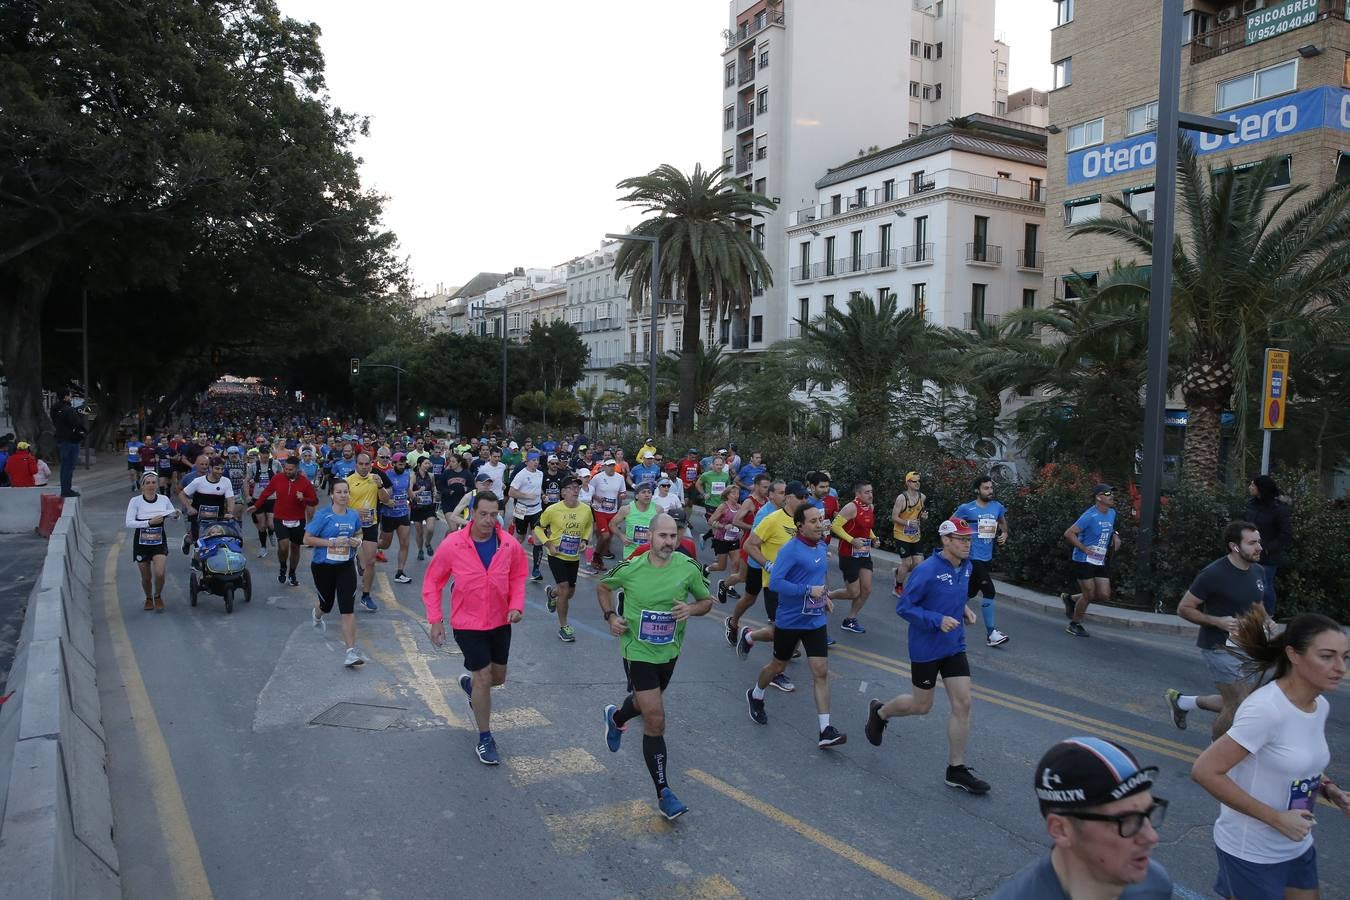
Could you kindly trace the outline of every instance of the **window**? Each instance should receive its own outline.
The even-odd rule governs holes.
[[[988,230],[989,218],[984,216],[975,216],[973,232],[973,255],[976,260],[985,261],[988,255]]]
[[[1035,264],[1038,250],[1039,224],[1026,223],[1024,227],[1024,243],[1023,247],[1025,258],[1025,264],[1029,266]]]
[[[1069,57],[1053,63],[1053,77],[1052,90],[1065,87],[1071,85],[1071,57]]]
[[[1031,310],[1035,309],[1036,290],[1032,289],[1023,289],[1022,294],[1022,309],[1027,310]]]
[[[929,85],[922,85],[922,99],[927,100],[932,99],[932,87]]]
[[[916,98],[920,96],[920,84],[916,81],[910,81],[909,86],[909,96]],[[1347,66],[1350,66],[1349,62]]]
[[[682,327],[676,327],[673,332],[673,345],[672,349],[679,351],[684,349],[682,341]]]
[[[1099,218],[1101,213],[1101,206],[1100,195],[1092,197],[1066,201],[1064,205],[1064,217],[1066,226],[1080,224],[1086,221]]]
[[[767,195],[767,178],[758,178],[754,184],[754,192],[763,196]]]
[[[1154,207],[1154,190],[1151,186],[1126,191],[1126,200],[1131,211],[1144,220],[1152,220]]]
[[[942,83],[938,83],[934,85],[933,95],[934,94],[933,98],[935,101],[941,99],[942,95]]]
[[[1219,83],[1216,92],[1216,110],[1221,111],[1248,103],[1265,99],[1295,90],[1297,80],[1297,59],[1286,62]]]
[[[938,0],[935,4],[935,18],[942,18],[944,13],[944,4],[943,0]]]
[[[733,151],[728,150],[724,152],[724,157],[723,166],[729,169],[733,166]]]
[[[1291,157],[1284,156],[1270,184],[1271,188],[1288,187],[1291,181],[1291,174],[1290,169]],[[1259,163],[1253,162],[1232,167],[1232,171],[1240,173],[1254,168]],[[1216,179],[1229,170],[1225,168],[1215,170],[1214,175]]]
[[[726,344],[730,342],[731,324],[729,320],[725,319],[721,321],[720,330],[720,342]]]
[[[1126,132],[1127,136],[1151,131],[1156,128],[1158,116],[1158,101],[1149,103],[1127,109],[1126,114]]]
[[[810,323],[810,302],[809,298],[804,297],[799,299],[799,312],[798,319],[803,326]]]
[[[1074,0],[1055,0],[1056,6],[1056,26],[1064,25],[1073,21],[1074,13]]]
[[[985,305],[987,285],[976,283],[972,285],[970,317],[972,327],[975,323],[984,321],[985,315]]]
[[[916,283],[912,285],[912,310],[915,315],[921,318],[926,317],[926,283]]]
[[[877,300],[878,306],[890,298],[891,294],[889,287],[882,286],[877,289]]]
[[[934,59],[941,59],[943,54],[943,42],[937,42],[934,46]]]
[[[921,42],[917,40],[911,40],[911,46],[910,48],[911,56],[917,58],[920,56]]]
[[[923,59],[933,59],[933,45],[925,43],[923,46]]]
[[[855,194],[852,205],[854,207],[862,207],[866,206],[866,201],[867,189],[864,187],[855,188]]]
[[[805,278],[809,272],[811,252],[811,241],[805,241],[800,243],[799,248],[799,265],[802,277]]]
[[[862,266],[863,248],[863,234],[862,230],[856,230],[851,233],[850,251],[851,253],[851,266],[850,271],[856,272],[861,270]]]
[[[630,354],[636,354],[637,350],[637,333],[635,332],[629,334],[630,342]]]
[[[754,225],[752,234],[754,245],[761,250],[765,250],[765,227],[763,223]]]
[[[766,68],[769,64],[769,48],[768,44],[761,44],[759,52],[759,68],[761,69]]]
[[[1343,86],[1350,86],[1350,53],[1347,53],[1344,65],[1343,76]]]
[[[1007,113],[1007,102],[1003,100],[996,100],[994,104],[994,109],[995,113],[1001,115]]]
[[[927,243],[927,216],[921,216],[914,219],[914,243],[917,253],[922,253],[924,245]]]
[[[883,181],[882,190],[882,198],[883,202],[891,201],[896,199],[895,188],[895,180],[894,178]]]
[[[756,137],[755,142],[755,159],[762,160],[767,157],[767,136],[761,135]]]
[[[861,300],[862,292],[857,290],[849,291],[849,302],[850,306]]]
[[[657,342],[656,351],[658,355],[665,353],[664,340],[665,330],[661,330],[657,332],[656,337]]]
[[[1042,178],[1030,177],[1028,180],[1028,199],[1034,202],[1044,202],[1045,198]]]
[[[835,242],[836,238],[832,236],[825,237],[825,247],[824,251],[825,259],[825,274],[830,275],[835,274]]]
[[[842,209],[842,194],[835,194],[830,197],[831,215],[837,215],[841,213]]]
[[[1212,18],[1211,14],[1198,10],[1191,10],[1183,14],[1183,43],[1187,43],[1211,30]]]
[[[911,177],[911,186],[910,193],[915,194],[935,188],[935,182],[924,178],[925,170],[916,170]]]
[[[834,296],[835,295],[829,294],[823,296],[825,315],[828,318],[830,312],[835,309]]]
[[[750,341],[758,343],[763,341],[763,315],[756,315],[751,317],[751,322]]]
[[[1350,182],[1350,154],[1344,152],[1339,153],[1336,171],[1336,183],[1339,184]]]
[[[768,112],[768,89],[763,89],[758,92],[757,97],[757,113],[762,115]]]
[[[736,67],[734,62],[726,63],[724,82],[725,86],[731,86],[735,84],[736,76]]]
[[[1104,118],[1098,118],[1093,120],[1076,125],[1070,126],[1067,132],[1067,145],[1066,150],[1070,152],[1090,146],[1102,143],[1104,136]]]
[[[735,122],[735,113],[734,106],[729,106],[724,109],[724,130],[730,130],[734,128]]]
[[[892,224],[887,223],[880,226],[879,231],[880,266],[891,265],[890,258],[892,250]]]

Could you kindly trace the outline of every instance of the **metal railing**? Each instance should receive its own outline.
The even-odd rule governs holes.
[[[1246,46],[1247,24],[1247,15],[1241,14],[1230,21],[1193,37],[1190,44],[1191,52],[1190,63],[1195,64]],[[1316,22],[1331,18],[1344,20],[1348,19],[1346,0],[1319,0],[1316,17]]]
[[[907,246],[901,249],[901,261],[903,265],[911,265],[931,262],[934,257],[934,250],[935,246],[932,242]]]
[[[733,30],[725,32],[727,40],[726,47],[729,50],[749,39],[768,26],[774,24],[784,24],[784,14],[780,13],[773,17],[766,16],[761,22],[754,18]]]
[[[1045,253],[1041,251],[1022,249],[1017,250],[1017,264],[1018,268],[1038,271],[1043,270]]]
[[[733,130],[735,121],[734,116],[727,116],[724,111],[723,118],[723,125],[724,131],[728,131]]]
[[[981,322],[997,328],[1002,320],[1002,316],[996,315],[976,314],[968,312],[964,314],[964,329],[970,331],[976,330],[977,324]]]
[[[809,264],[804,266],[795,266],[790,269],[790,280],[796,283],[809,282],[812,278],[812,268]]]
[[[752,60],[750,65],[740,67],[738,73],[738,85],[744,85],[754,80],[755,74],[755,67]]]
[[[735,171],[738,175],[747,172],[751,168],[752,158],[753,154],[744,153],[738,155],[736,159],[736,166]]]
[[[767,145],[757,147],[755,151],[755,160],[763,160],[767,158]]]
[[[864,268],[868,271],[873,271],[882,269],[895,268],[897,264],[898,253],[894,250],[887,250],[870,253],[865,256]]]
[[[871,189],[861,198],[855,196],[841,197],[837,205],[832,198],[816,205],[796,210],[790,224],[795,226],[824,220],[880,205],[942,190],[962,190],[1006,198],[1036,202],[1045,202],[1045,186],[953,169],[924,173],[922,180],[911,178],[896,182],[888,197],[884,188]]]
[[[736,130],[742,130],[750,127],[754,124],[755,114],[753,109],[752,109],[736,117]]]
[[[1002,250],[1001,246],[978,242],[966,243],[966,261],[970,263],[993,265],[1001,265]]]
[[[797,323],[793,323],[788,326],[788,331],[787,336],[790,338],[798,338],[802,336],[803,332],[803,326]]]

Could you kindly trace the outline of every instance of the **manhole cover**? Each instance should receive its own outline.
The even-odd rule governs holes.
[[[395,723],[406,708],[346,702],[339,702],[311,720],[309,724],[352,728],[362,730],[381,731]]]

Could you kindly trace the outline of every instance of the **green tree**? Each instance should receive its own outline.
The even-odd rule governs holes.
[[[795,369],[803,379],[828,389],[836,383],[845,387],[852,413],[847,423],[854,431],[871,430],[889,434],[907,405],[896,400],[921,396],[923,380],[937,373],[934,355],[936,345],[932,329],[923,318],[908,310],[900,310],[895,294],[889,294],[878,303],[868,294],[850,298],[846,311],[832,306],[809,322],[802,322],[802,336],[786,343]]]
[[[732,371],[734,387],[718,392],[712,402],[709,424],[724,425],[734,434],[770,433],[789,434],[796,430],[812,410],[812,406],[792,396],[797,380],[790,363],[785,355],[771,347],[769,352],[752,361],[747,361]]]
[[[766,286],[772,284],[772,271],[762,251],[755,244],[746,221],[777,208],[770,199],[746,190],[742,181],[729,176],[728,166],[706,171],[698,164],[689,176],[667,163],[647,174],[621,180],[617,188],[629,192],[620,199],[653,215],[634,228],[635,233],[660,238],[660,269],[657,286],[650,285],[651,242],[626,241],[615,256],[614,277],[631,276],[629,299],[639,311],[646,299],[674,298],[683,303],[683,346],[679,361],[679,431],[692,431],[698,398],[698,354],[687,352],[700,333],[705,308],[709,323],[727,314],[747,317],[755,284]]]
[[[1236,396],[1239,446],[1244,446],[1249,416],[1248,404],[1260,347],[1284,344],[1293,328],[1331,327],[1350,294],[1350,185],[1333,184],[1298,207],[1293,201],[1307,190],[1306,185],[1273,190],[1284,158],[1271,156],[1251,169],[1201,164],[1189,140],[1182,139],[1178,160],[1178,222],[1183,223],[1173,251],[1172,332],[1185,354],[1180,386],[1188,413],[1184,452],[1184,477],[1198,485],[1212,485],[1218,477],[1221,415]],[[1153,221],[1131,210],[1124,196],[1106,200],[1121,215],[1094,220],[1072,229],[1072,236],[1090,234],[1114,237],[1143,254],[1152,254]],[[1099,285],[1105,295],[1117,286],[1109,278]]]
[[[538,321],[532,323],[525,344],[524,363],[531,388],[550,394],[560,389],[570,389],[582,379],[590,352],[574,326],[559,319],[546,324]]]

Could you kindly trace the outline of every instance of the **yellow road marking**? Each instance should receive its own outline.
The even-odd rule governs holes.
[[[588,847],[592,839],[602,834],[622,835],[626,839],[639,834],[667,834],[675,827],[660,815],[653,807],[641,801],[634,801],[602,807],[570,815],[549,815],[544,820],[552,835],[553,848],[558,852],[582,852]]]
[[[499,709],[494,706],[492,713],[492,722],[494,730],[508,730],[535,727],[545,727],[553,724],[542,713],[531,707],[510,707]]]
[[[942,900],[944,895],[914,878],[878,860],[735,787],[700,770],[692,769],[686,773],[710,788],[791,830],[914,896],[928,900]]]
[[[105,614],[113,651],[123,682],[132,721],[150,777],[151,791],[177,897],[193,900],[210,900],[213,896],[167,745],[143,681],[121,612],[116,576],[125,534],[113,543],[106,560],[104,586]]]
[[[719,874],[694,881],[679,883],[672,886],[662,886],[654,888],[639,895],[625,895],[625,900],[636,900],[636,898],[651,898],[651,900],[744,900],[744,897],[729,880]]]
[[[444,719],[450,727],[459,728],[468,727],[450,707],[439,680],[433,675],[407,624],[396,620],[393,625],[396,636],[403,651],[403,657],[410,671],[410,685],[419,698],[426,704],[433,714]]]
[[[507,758],[506,763],[513,785],[522,786],[565,777],[603,772],[604,768],[594,756],[583,748],[575,747],[555,751],[546,757],[512,756]]]

